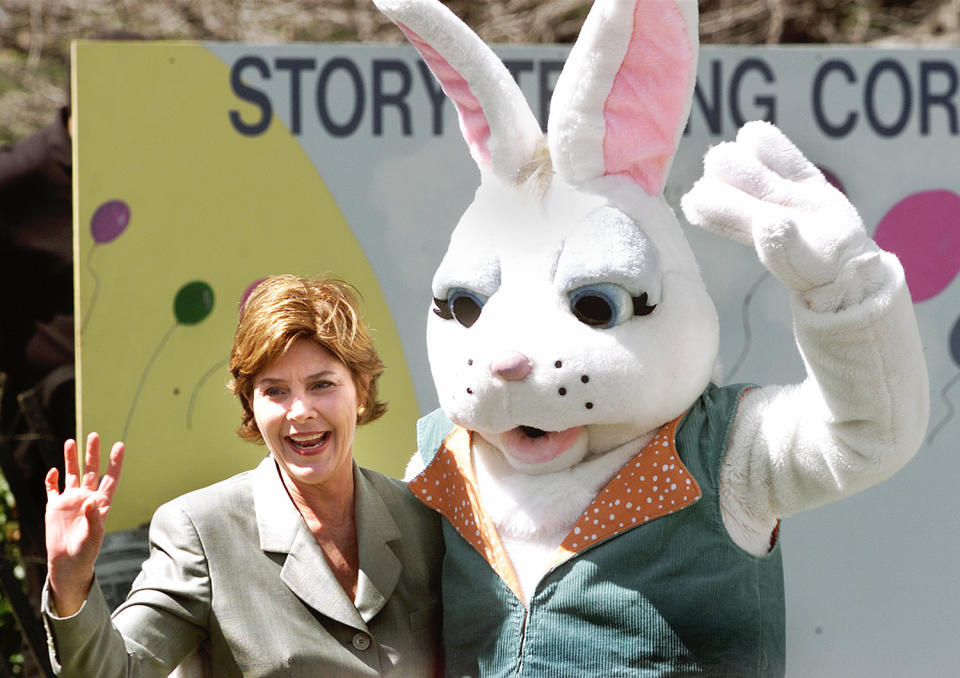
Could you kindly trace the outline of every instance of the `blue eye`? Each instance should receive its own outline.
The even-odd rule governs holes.
[[[464,288],[454,288],[449,291],[446,299],[434,299],[434,312],[440,317],[446,319],[454,319],[463,326],[469,329],[477,320],[488,297]]]
[[[632,317],[635,313],[634,299],[627,290],[617,285],[608,283],[598,283],[584,286],[576,289],[569,293],[570,307],[571,311],[579,321],[589,326],[603,329],[607,329],[618,325]]]

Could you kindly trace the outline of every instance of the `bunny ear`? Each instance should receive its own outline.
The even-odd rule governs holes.
[[[502,179],[512,181],[517,170],[534,155],[543,135],[520,89],[502,62],[478,36],[438,0],[375,0],[376,6],[400,28],[438,79],[444,91],[453,102],[458,113],[462,133],[469,147],[471,155],[482,171],[491,170]]]
[[[555,86],[548,128],[549,146],[557,172],[574,186],[604,175],[623,175],[643,188],[649,195],[661,194],[689,112],[696,76],[698,37],[696,0],[596,0]]]

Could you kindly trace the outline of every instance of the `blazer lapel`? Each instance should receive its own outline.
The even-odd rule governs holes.
[[[295,595],[320,614],[351,627],[366,631],[366,623],[333,574],[318,544],[287,493],[273,459],[268,455],[256,469],[254,483],[254,499],[261,549],[266,552],[287,554],[281,572],[281,580]]]
[[[302,523],[281,572],[281,580],[300,598],[311,607],[326,616],[351,627],[367,631],[366,623],[333,574],[318,544],[306,525]]]
[[[401,531],[380,495],[358,466],[354,465],[355,495],[355,510],[360,567],[356,607],[364,621],[369,622],[383,607],[394,591],[401,573],[401,563],[387,543],[401,537]]]

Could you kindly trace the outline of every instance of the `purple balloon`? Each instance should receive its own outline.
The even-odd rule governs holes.
[[[247,301],[249,297],[260,283],[267,279],[265,278],[260,278],[251,283],[246,289],[241,298],[239,305],[239,311],[241,315],[245,307]]]
[[[952,358],[959,367],[960,365],[960,318],[958,318],[951,331],[949,339],[949,346]]]
[[[110,242],[119,236],[126,228],[130,219],[130,208],[123,200],[112,200],[103,203],[97,208],[91,219],[91,233],[96,244],[102,244]]]
[[[846,195],[846,191],[843,183],[835,173],[826,167],[819,164],[817,167],[829,183]]]

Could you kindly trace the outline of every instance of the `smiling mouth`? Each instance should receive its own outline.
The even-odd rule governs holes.
[[[288,435],[286,438],[293,447],[299,451],[308,452],[314,451],[321,447],[326,443],[330,436],[330,430],[315,434],[304,434]]]

